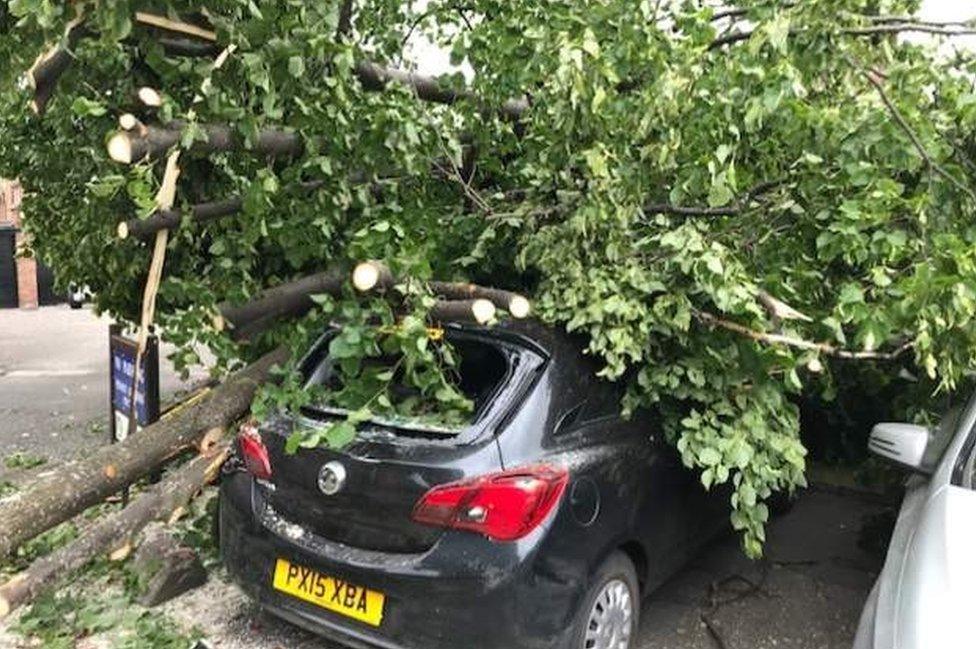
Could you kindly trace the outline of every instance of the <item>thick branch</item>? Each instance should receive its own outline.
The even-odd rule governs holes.
[[[843,350],[827,343],[820,343],[784,335],[757,331],[740,324],[726,320],[707,312],[697,312],[696,317],[702,322],[710,326],[720,328],[746,337],[764,344],[776,346],[784,346],[818,352],[822,354],[840,359],[853,360],[875,360],[886,361],[895,360],[915,347],[913,342],[907,342],[891,352],[881,352],[865,350],[859,351]]]
[[[438,300],[428,313],[433,320],[443,322],[465,322],[477,324],[487,324],[495,317],[496,309],[493,303],[485,299],[475,299],[471,300]]]
[[[257,387],[268,379],[273,366],[288,359],[287,350],[277,349],[233,376],[202,398],[168,418],[149,425],[117,444],[101,447],[86,457],[66,463],[60,470],[35,480],[28,488],[0,502],[0,557],[5,556],[26,541],[98,503],[157,468],[164,462],[183,450],[197,445],[206,432],[214,428],[226,428],[248,411]]]
[[[157,232],[164,229],[174,230],[181,226],[185,221],[192,221],[198,224],[202,224],[217,220],[227,216],[241,212],[243,208],[243,198],[238,196],[221,201],[208,202],[190,206],[188,211],[176,209],[164,210],[157,212],[145,219],[131,219],[119,224],[118,229],[118,235],[122,240],[130,236],[143,240],[148,240]],[[302,191],[311,192],[324,186],[324,181],[308,181],[300,183],[298,187]]]
[[[62,74],[67,70],[73,58],[71,51],[83,35],[87,33],[80,19],[77,19],[68,24],[63,41],[38,58],[26,74],[27,83],[34,91],[34,96],[31,102],[31,107],[35,114],[42,116]]]
[[[467,90],[457,90],[445,87],[438,78],[408,72],[363,60],[355,65],[355,73],[365,89],[373,91],[383,91],[389,83],[396,83],[410,87],[418,98],[435,103],[453,104],[463,100],[472,101],[481,106],[483,110],[488,110],[474,93]],[[497,111],[504,117],[514,120],[519,118],[528,108],[528,100],[523,98],[506,101]]]
[[[337,39],[342,40],[351,34],[352,28],[353,0],[344,0],[340,8],[337,30]]]
[[[519,319],[527,317],[532,309],[529,300],[520,294],[510,291],[461,282],[430,281],[428,286],[434,295],[452,301],[487,300],[496,308],[508,311],[512,317]],[[368,261],[357,264],[352,273],[353,287],[362,292],[390,290],[398,281],[385,263],[378,261]]]
[[[957,27],[935,25],[928,23],[914,21],[875,25],[858,28],[847,28],[839,30],[840,34],[855,36],[868,36],[878,34],[894,34],[906,32],[914,32],[935,34],[949,37],[976,34],[976,29],[969,27]],[[708,46],[708,50],[718,49],[725,46],[750,39],[754,32],[752,29],[747,31],[735,31],[715,39]],[[800,30],[789,30],[790,37],[803,33]]]
[[[236,150],[246,150],[258,155],[273,157],[293,157],[301,154],[304,148],[301,137],[297,133],[276,129],[266,129],[259,132],[256,139],[249,146],[229,125],[217,124],[197,124],[204,137],[194,141],[191,150],[206,153]],[[117,162],[128,164],[157,159],[179,143],[187,124],[180,122],[174,122],[164,127],[150,125],[142,132],[118,132],[109,139],[107,146],[110,157]]]
[[[154,520],[165,520],[176,510],[187,502],[204,486],[215,479],[228,453],[228,445],[224,443],[195,458],[150,488],[127,507],[111,514],[95,523],[78,538],[68,544],[37,560],[28,568],[0,586],[0,620],[21,605],[29,603],[39,594],[83,567],[97,557],[128,546],[145,526]]]
[[[744,194],[729,205],[712,207],[708,206],[680,206],[669,203],[648,203],[642,207],[645,214],[664,214],[684,216],[708,216],[712,217],[737,215],[743,212],[755,198],[783,184],[786,180],[781,178],[774,180],[761,182],[750,189]]]
[[[224,304],[219,307],[222,318],[233,326],[231,336],[236,340],[247,339],[268,328],[278,319],[299,317],[315,306],[311,296],[320,294],[339,295],[347,277],[345,270],[340,268],[334,268],[327,271],[284,283],[261,292],[251,301],[245,304],[236,306]]]

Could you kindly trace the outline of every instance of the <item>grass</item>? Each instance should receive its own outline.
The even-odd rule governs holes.
[[[13,494],[17,492],[18,488],[12,483],[8,481],[0,481],[0,499],[4,498]]]
[[[16,452],[4,458],[4,466],[9,469],[31,469],[43,465],[48,461],[44,458],[25,452]]]

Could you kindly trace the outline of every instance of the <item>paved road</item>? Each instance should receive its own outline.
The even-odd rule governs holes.
[[[63,459],[107,439],[108,379],[108,319],[96,317],[89,308],[74,310],[62,305],[30,311],[0,309],[0,459],[19,450],[50,459]],[[185,385],[164,360],[161,364],[161,390],[164,398]],[[202,372],[195,372],[190,381],[202,378]],[[4,473],[4,466],[0,461],[0,479]]]

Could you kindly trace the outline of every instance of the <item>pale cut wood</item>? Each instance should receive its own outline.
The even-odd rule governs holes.
[[[215,31],[206,29],[186,22],[172,20],[166,17],[146,12],[136,12],[135,17],[136,21],[142,24],[161,29],[165,31],[177,33],[196,38],[209,41],[217,41],[217,35]]]

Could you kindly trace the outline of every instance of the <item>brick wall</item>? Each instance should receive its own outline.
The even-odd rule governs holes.
[[[33,309],[38,307],[37,265],[35,259],[18,256],[16,263],[17,271],[18,300],[20,308]],[[21,213],[20,208],[22,197],[22,189],[19,183],[15,181],[0,180],[0,224],[19,227],[21,223]],[[29,242],[24,232],[17,232],[16,237],[16,243],[18,250],[26,249]]]

